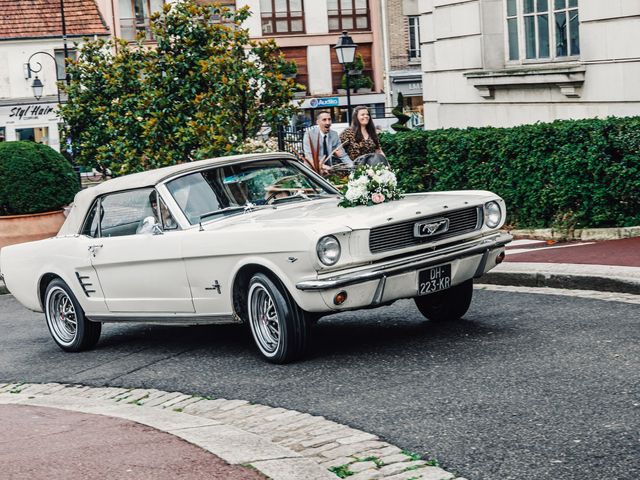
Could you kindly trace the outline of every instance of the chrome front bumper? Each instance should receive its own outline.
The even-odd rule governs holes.
[[[324,279],[316,280],[302,281],[296,284],[296,288],[303,291],[323,291],[375,280],[383,279],[383,284],[388,277],[449,262],[478,254],[484,254],[476,271],[476,277],[482,276],[486,268],[486,262],[490,252],[498,248],[502,248],[512,240],[512,236],[508,234],[497,234],[492,236],[463,243],[399,260],[393,261],[364,270],[335,276]]]

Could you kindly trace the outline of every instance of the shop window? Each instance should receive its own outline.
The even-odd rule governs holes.
[[[367,0],[328,0],[327,4],[328,10],[329,31],[335,31],[370,30],[369,14]]]
[[[33,141],[37,143],[41,143],[49,146],[49,127],[34,127],[32,128],[24,128],[15,130],[16,134],[16,140],[21,141]]]
[[[127,40],[134,40],[139,32],[145,32],[146,40],[152,40],[149,26],[151,14],[161,11],[165,0],[119,0],[120,24],[121,37]]]
[[[303,0],[260,0],[262,31],[263,35],[271,35],[288,34],[305,33],[303,4]]]
[[[508,50],[507,58],[511,61],[525,60],[546,60],[563,59],[567,57],[576,57],[580,54],[578,0],[506,0],[506,30]]]
[[[420,16],[408,16],[409,36],[409,46],[408,53],[409,61],[416,61],[421,58],[420,39]]]

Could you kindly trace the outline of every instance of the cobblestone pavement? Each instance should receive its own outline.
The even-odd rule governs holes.
[[[329,479],[347,475],[352,480],[386,479],[391,480],[465,480],[380,439],[376,436],[320,417],[296,411],[250,403],[243,400],[214,399],[152,389],[98,388],[54,383],[42,384],[12,384],[0,384],[0,404],[21,404],[45,406],[127,418],[179,436],[206,449],[230,463],[250,465],[273,479]],[[206,420],[206,424],[193,423],[194,416]],[[168,412],[170,416],[157,416],[161,412]]]

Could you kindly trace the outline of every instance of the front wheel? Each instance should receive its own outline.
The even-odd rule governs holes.
[[[248,318],[253,338],[262,355],[270,362],[280,364],[288,363],[300,357],[305,351],[309,333],[309,323],[304,312],[286,292],[263,273],[257,273],[251,278],[247,300]]]
[[[423,296],[415,297],[414,300],[419,311],[428,319],[435,322],[446,322],[460,319],[467,311],[471,303],[473,292],[473,278],[460,284],[445,290]]]
[[[60,279],[55,279],[48,284],[45,294],[45,317],[50,334],[61,349],[70,352],[75,352],[90,349],[97,343],[101,332],[101,323],[92,322],[85,318],[84,312],[77,301],[74,295],[65,282]]]

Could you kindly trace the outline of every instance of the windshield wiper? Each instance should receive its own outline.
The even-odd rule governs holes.
[[[308,194],[300,191],[292,195],[285,197],[277,198],[271,201],[272,205],[279,203],[285,203],[288,201],[307,200],[311,200],[316,198],[323,197],[331,196],[333,194],[325,193],[310,193]]]

